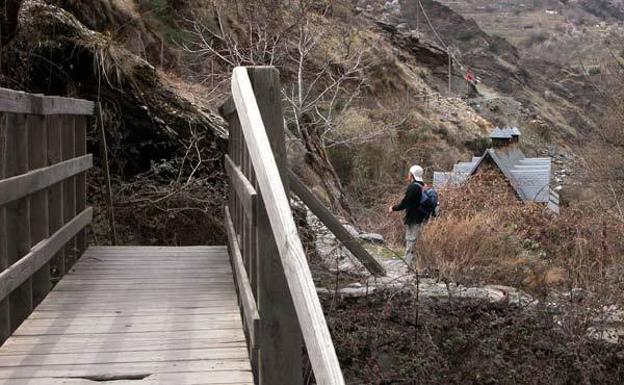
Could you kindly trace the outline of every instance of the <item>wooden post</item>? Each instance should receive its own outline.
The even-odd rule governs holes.
[[[74,117],[68,116],[62,116],[62,160],[67,160],[75,157],[75,121]],[[76,178],[72,177],[63,181],[63,225],[72,220],[76,215]],[[76,239],[71,239],[65,247],[65,263],[66,271],[71,268],[77,258],[76,245]]]
[[[30,161],[29,168],[31,170],[48,166],[46,121],[43,115],[28,115],[27,121],[29,140],[29,157]],[[30,242],[32,247],[49,236],[49,224],[48,201],[47,190],[32,193],[30,200]],[[52,288],[50,265],[46,263],[42,268],[33,275],[33,305],[36,306],[41,302]]]
[[[452,56],[451,58],[450,48],[447,47],[448,63],[448,83],[449,97],[451,97],[452,93]]]
[[[252,284],[252,291],[255,298],[257,298],[258,286],[258,258],[257,235],[257,231],[255,231],[257,224],[257,213],[253,211],[250,215],[251,222],[250,226],[250,260],[248,264],[248,273],[250,281]],[[249,174],[248,179],[257,191],[257,183],[251,159],[248,155],[248,168]]]
[[[30,237],[30,211],[29,196],[7,204],[6,211],[7,241],[7,251],[9,264],[13,264],[29,253],[31,244]],[[28,156],[29,151],[28,140],[28,133],[26,125],[26,115],[9,113],[7,117],[7,142],[8,154],[5,166],[5,176],[10,177],[27,173],[29,165]],[[32,285],[32,279],[28,279],[9,296],[11,323],[11,330],[14,331],[30,314],[33,308]]]
[[[7,241],[8,235],[6,225],[6,210],[4,206],[0,206],[0,271],[5,270],[9,265],[7,246]],[[9,300],[6,298],[0,301],[0,344],[4,343],[11,334],[10,313]],[[6,145],[6,114],[0,114],[0,179],[5,178],[5,167],[8,156],[8,149]]]
[[[97,129],[99,133],[99,142],[102,166],[106,180],[105,179],[106,194],[105,198],[108,206],[108,213],[111,236],[111,243],[113,246],[118,244],[116,230],[114,209],[112,195],[112,190],[109,166],[108,150],[102,112],[101,102],[96,104],[97,122]]]
[[[56,164],[62,161],[62,116],[51,116],[46,119],[48,119],[47,131],[48,151],[48,165]],[[49,233],[52,234],[58,230],[63,226],[63,182],[60,182],[50,188],[48,192],[49,228]],[[53,259],[51,265],[53,278],[56,280],[60,279],[66,272],[65,259],[65,252],[62,248]]]
[[[86,155],[87,151],[87,118],[84,116],[79,116],[75,118],[75,157]],[[80,213],[86,209],[87,193],[87,187],[86,172],[83,172],[76,177],[76,214]],[[76,244],[78,252],[78,259],[87,250],[87,237],[86,230],[82,229],[78,234],[76,238]]]
[[[416,26],[417,38],[420,39],[420,7],[422,7],[420,0],[417,1],[416,14]]]
[[[313,192],[309,190],[301,180],[291,171],[289,171],[289,181],[293,191],[303,202],[319,219],[345,246],[371,273],[377,276],[385,276],[386,272],[383,266],[360,244],[358,240],[349,233],[331,211],[325,207],[321,201],[317,199]]]
[[[256,300],[258,297],[258,258],[257,233],[256,229],[257,223],[257,212],[246,212],[247,216],[246,222],[247,226],[245,229],[246,237],[246,244],[247,256],[246,269],[248,278],[251,286],[253,296]],[[244,160],[242,165],[245,175],[252,185],[257,188],[252,162],[246,145],[241,141],[241,147],[244,152]],[[252,367],[256,376],[258,376],[260,351],[258,346],[254,346],[250,353],[252,363]],[[240,121],[238,127],[240,130]]]
[[[259,269],[258,280],[258,300],[261,325],[259,361],[259,384],[264,385],[274,385],[278,384],[299,385],[303,384],[302,363],[302,340],[296,313],[294,308],[282,265],[263,199],[259,199],[256,215],[256,239],[263,241],[257,243],[256,255]],[[249,74],[264,123],[281,175],[282,182],[288,192],[288,182],[284,124],[281,103],[279,72],[274,68],[258,67],[248,69]]]

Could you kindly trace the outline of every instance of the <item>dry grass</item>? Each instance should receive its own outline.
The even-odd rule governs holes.
[[[586,288],[596,292],[608,288],[613,293],[624,288],[621,283],[624,275],[624,225],[615,214],[594,204],[574,204],[563,208],[561,215],[555,216],[539,204],[528,204],[520,202],[509,185],[492,170],[473,177],[467,185],[440,191],[441,215],[428,223],[418,244],[419,267],[431,267],[439,279],[468,284],[493,283],[509,285],[521,288],[535,295],[543,296],[556,289]],[[382,233],[392,245],[398,246],[402,243],[403,229],[399,217],[389,217],[384,220],[371,221],[375,231]],[[393,203],[398,198],[394,196],[387,200]]]

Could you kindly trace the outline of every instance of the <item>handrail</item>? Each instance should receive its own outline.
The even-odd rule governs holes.
[[[12,113],[40,115],[81,115],[90,116],[94,114],[95,106],[93,102],[85,100],[72,98],[53,96],[47,96],[36,94],[32,94],[21,91],[13,90],[4,88],[0,88],[0,111]]]
[[[94,113],[94,103],[84,100],[34,94],[0,88],[0,345],[23,322],[50,291],[54,281],[60,279],[87,248],[86,226],[92,221],[93,210],[87,207],[86,188],[86,173],[93,165],[92,156],[87,154],[87,118]]]
[[[264,119],[258,103],[266,104],[265,95],[256,96],[247,68],[239,67],[234,70],[232,80],[232,92],[239,128],[231,130],[230,155],[240,155],[238,160],[227,161],[230,175],[236,175],[232,182],[253,187],[258,196],[258,212],[249,212],[239,199],[225,217],[236,223],[242,234],[234,234],[230,237],[239,238],[244,260],[249,270],[244,273],[248,275],[259,266],[272,263],[269,256],[258,255],[259,260],[253,259],[258,246],[272,240],[260,239],[248,240],[264,223],[255,224],[254,216],[261,210],[268,219],[268,225],[278,253],[287,287],[303,339],[317,383],[321,385],[344,385],[343,376],[307,261],[290,206],[284,183],[288,181],[288,174],[281,175],[268,133],[267,128],[274,130]],[[230,191],[230,200],[239,198],[231,195],[249,195],[250,189],[233,186]],[[279,98],[269,108],[279,109],[279,116],[273,116],[272,124],[283,125]],[[259,306],[260,324],[270,329],[265,316],[262,299]],[[253,290],[262,288],[261,276],[259,280],[251,279]],[[266,84],[268,90],[276,91],[279,97],[279,84]],[[266,74],[273,74],[277,71],[272,68],[263,68]],[[255,300],[261,299],[267,293],[259,293]],[[259,347],[261,356],[264,347],[261,343]],[[233,168],[240,166],[243,172]]]

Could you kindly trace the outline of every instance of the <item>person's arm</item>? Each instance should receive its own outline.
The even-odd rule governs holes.
[[[396,205],[391,208],[392,211],[401,211],[406,209],[408,204],[408,202],[412,201],[412,199],[418,198],[418,202],[420,202],[420,190],[416,184],[413,184],[408,187],[404,197],[400,203]]]

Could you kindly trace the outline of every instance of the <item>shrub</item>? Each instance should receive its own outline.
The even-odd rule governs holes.
[[[576,203],[562,209],[561,215],[556,216],[547,210],[543,204],[521,202],[497,169],[480,173],[463,186],[440,190],[441,214],[427,224],[418,243],[419,267],[427,266],[433,269],[439,279],[469,284],[494,283],[515,286],[539,296],[548,294],[552,288],[567,289],[577,287],[584,288],[597,292],[607,288],[614,294],[619,290],[620,297],[624,291],[621,282],[624,275],[624,224],[607,210],[596,209],[595,204]],[[401,240],[402,226],[396,221],[377,230],[390,235],[389,240]]]
[[[588,69],[588,74],[591,76],[595,76],[601,74],[601,68],[598,66],[593,66]]]

